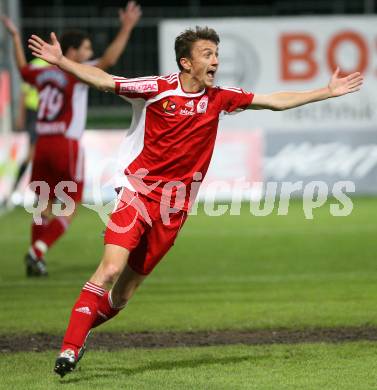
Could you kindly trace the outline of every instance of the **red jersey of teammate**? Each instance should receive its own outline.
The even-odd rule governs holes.
[[[22,68],[21,73],[24,80],[38,89],[39,93],[39,104],[37,121],[36,126],[36,132],[40,135],[64,134],[66,138],[75,139],[80,139],[84,130],[86,120],[87,106],[88,86],[82,83],[73,76],[65,72],[54,66],[44,67],[39,67],[29,64]]]
[[[32,167],[31,182],[38,182],[42,181],[48,184],[50,191],[46,194],[37,187],[36,192],[51,199],[55,197],[55,191],[60,182],[73,182],[73,188],[65,190],[76,202],[82,201],[84,170],[84,158],[83,151],[80,145],[80,139],[83,133],[86,121],[88,86],[82,83],[78,79],[54,66],[38,67],[30,64],[22,68],[21,73],[24,80],[38,89],[39,95],[39,102],[36,129],[38,136]]]
[[[133,105],[133,120],[127,136],[120,152],[120,163],[121,173],[116,185],[126,187],[132,190],[144,193],[148,197],[186,211],[194,200],[200,185],[192,185],[194,181],[200,183],[206,174],[214,148],[219,119],[221,113],[230,113],[243,110],[251,104],[254,95],[237,88],[214,87],[205,89],[197,93],[186,93],[182,88],[178,72],[165,77],[149,77],[130,79],[114,76],[115,92]]]

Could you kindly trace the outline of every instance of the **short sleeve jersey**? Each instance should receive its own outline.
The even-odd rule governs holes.
[[[40,135],[63,134],[66,138],[80,139],[84,130],[86,120],[87,108],[88,86],[82,83],[73,76],[65,72],[54,66],[40,67],[29,64],[21,69],[23,80],[37,88],[39,95],[39,101],[36,128],[36,132]]]
[[[205,89],[197,93],[188,93],[183,90],[178,72],[171,75],[129,79],[113,76],[116,93],[132,104],[133,110],[133,120],[126,138],[121,148],[119,158],[121,170],[118,185],[127,187],[157,201],[182,209],[187,210],[195,199],[200,183],[204,178],[210,162],[214,147],[220,115],[244,110],[251,104],[254,95],[237,88],[214,87]]]

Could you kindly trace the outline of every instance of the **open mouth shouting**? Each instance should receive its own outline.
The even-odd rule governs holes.
[[[207,77],[212,81],[213,81],[215,77],[216,69],[211,69],[207,71]]]

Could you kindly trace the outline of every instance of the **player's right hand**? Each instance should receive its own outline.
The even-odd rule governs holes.
[[[2,22],[4,26],[8,31],[10,34],[14,35],[18,34],[18,30],[16,26],[10,18],[5,15],[0,15],[0,19]]]
[[[141,8],[139,4],[138,4],[134,1],[129,1],[125,9],[120,9],[119,12],[119,17],[121,24],[128,28],[133,29],[140,19],[142,14]]]
[[[63,55],[60,44],[54,32],[51,32],[50,36],[51,38],[51,44],[47,43],[43,39],[36,35],[33,35],[28,39],[29,45],[28,47],[31,49],[33,55],[46,61],[51,64],[58,65],[60,61],[63,57]]]

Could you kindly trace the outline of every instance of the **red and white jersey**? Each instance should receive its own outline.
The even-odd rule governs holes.
[[[73,139],[80,139],[84,130],[86,122],[87,110],[88,88],[86,84],[81,83],[78,79],[54,66],[50,66],[42,68],[29,64],[22,68],[21,73],[24,80],[28,83],[33,85],[38,89],[39,95],[39,101],[36,131],[39,135],[64,134],[65,137]]]
[[[201,182],[206,174],[214,148],[220,114],[242,111],[250,105],[254,95],[237,88],[214,87],[205,89],[197,93],[188,93],[183,90],[178,72],[164,77],[160,76],[129,79],[113,76],[115,83],[115,92],[133,105],[133,119],[129,131],[120,151],[119,161],[122,175],[116,185],[128,187],[132,190],[140,192],[157,201],[187,210],[194,200]]]

